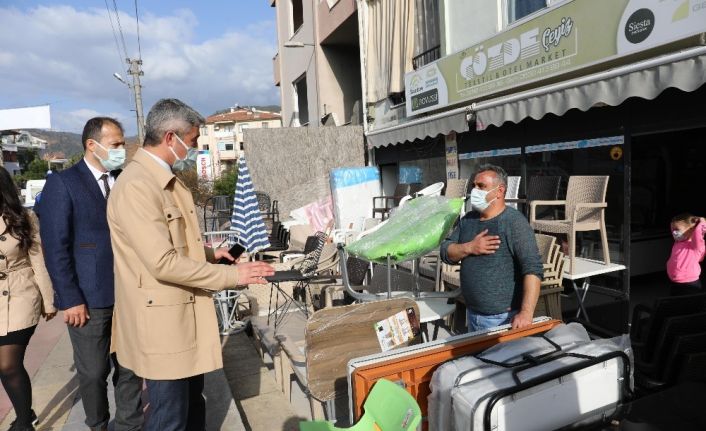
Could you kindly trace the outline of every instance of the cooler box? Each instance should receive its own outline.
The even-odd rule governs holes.
[[[429,400],[429,430],[502,430],[541,431],[596,422],[610,418],[617,410],[617,405],[631,394],[631,352],[628,336],[592,341],[583,327],[575,322],[568,325],[560,325],[541,336],[524,338],[495,346],[480,354],[448,362],[439,367],[432,378]]]

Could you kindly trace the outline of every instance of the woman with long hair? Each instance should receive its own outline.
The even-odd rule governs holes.
[[[17,190],[11,177],[5,169],[0,166],[0,209],[2,213],[0,220],[0,380],[14,407],[17,418],[11,425],[10,430],[17,431],[33,430],[37,419],[31,407],[32,399],[31,381],[23,364],[26,348],[42,315],[48,320],[55,316],[56,310],[53,304],[53,290],[44,262],[37,219],[34,213],[22,207]]]

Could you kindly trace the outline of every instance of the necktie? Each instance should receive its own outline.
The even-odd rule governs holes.
[[[104,188],[105,192],[105,198],[108,199],[110,192],[110,188],[108,182],[108,175],[107,173],[103,173],[99,179],[103,181]]]

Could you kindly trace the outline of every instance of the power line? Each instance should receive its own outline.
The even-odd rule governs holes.
[[[112,30],[116,47],[117,52],[119,57],[119,63],[122,69],[122,67],[124,60],[121,55],[120,52],[120,48],[112,18],[110,9],[107,0],[105,0],[105,3],[108,15]]]
[[[116,17],[116,20],[119,32],[122,42],[122,44],[126,60],[129,57],[127,51],[125,40],[120,21],[116,0],[113,0],[113,4]]]
[[[140,40],[139,21],[139,17],[138,13],[137,0],[134,1],[135,5],[135,12],[136,18],[137,32],[138,52],[138,57],[141,61],[141,49]]]

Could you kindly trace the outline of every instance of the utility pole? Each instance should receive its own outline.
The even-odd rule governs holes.
[[[141,69],[142,61],[141,59],[133,59],[127,58],[126,61],[130,66],[128,72],[133,77],[133,82],[131,87],[134,93],[136,107],[138,139],[138,145],[143,146],[145,137],[144,126],[143,106],[142,103],[141,89],[140,76],[145,75]]]

